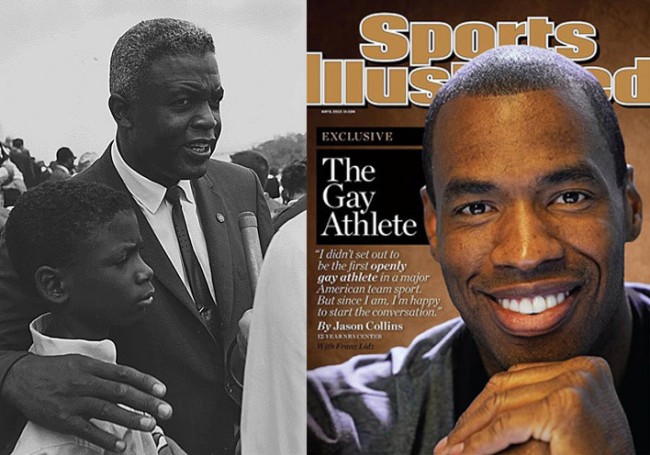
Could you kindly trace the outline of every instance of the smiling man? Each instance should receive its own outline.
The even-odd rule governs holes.
[[[98,160],[75,179],[100,182],[130,195],[144,243],[141,255],[154,271],[155,302],[140,323],[111,331],[109,337],[117,343],[120,367],[77,356],[43,358],[23,352],[29,345],[28,321],[45,310],[42,302],[21,285],[7,257],[4,239],[0,240],[0,369],[1,417],[8,421],[0,424],[3,436],[9,433],[10,409],[15,408],[32,421],[59,432],[73,434],[113,451],[124,451],[124,442],[92,425],[91,418],[109,421],[134,429],[151,430],[155,420],[117,407],[118,402],[160,418],[160,426],[190,454],[234,453],[239,416],[238,393],[225,359],[238,334],[238,322],[252,305],[252,292],[246,267],[245,252],[238,226],[238,214],[251,211],[257,215],[262,248],[266,248],[272,232],[269,213],[258,179],[251,170],[210,159],[221,131],[220,103],[224,94],[211,35],[189,22],[172,19],[155,19],[138,23],[117,41],[111,57],[109,107],[117,126],[116,138]]]
[[[505,449],[558,454],[648,454],[649,398],[650,288],[624,285],[624,244],[637,238],[641,228],[641,200],[634,186],[632,168],[626,165],[622,140],[615,114],[596,79],[577,65],[553,52],[523,46],[500,48],[488,52],[468,64],[440,90],[430,108],[425,131],[423,163],[427,185],[422,195],[431,254],[440,263],[451,298],[461,316],[420,335],[408,349],[396,348],[387,356],[357,357],[340,366],[321,368],[310,373],[308,402],[310,407],[310,451],[351,453],[433,453],[496,453]]]

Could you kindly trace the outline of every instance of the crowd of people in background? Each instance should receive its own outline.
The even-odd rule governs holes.
[[[0,232],[1,232],[9,212],[20,195],[28,189],[43,183],[65,180],[87,168],[98,158],[98,154],[89,152],[77,157],[69,147],[60,147],[56,152],[56,159],[47,164],[42,160],[36,160],[25,146],[24,139],[7,137],[4,141],[0,140]],[[241,151],[230,156],[232,162],[251,169],[256,173],[265,192],[265,197],[274,221],[274,226],[276,230],[287,221],[306,209],[306,189],[307,185],[306,160],[296,160],[281,168],[270,166],[268,161],[261,153],[253,151]]]
[[[230,156],[232,162],[248,168],[254,171],[258,177],[264,190],[267,203],[272,216],[275,230],[287,221],[306,209],[307,169],[306,159],[292,161],[280,169],[275,166],[271,167],[268,161],[261,153],[253,151],[241,151]]]
[[[56,152],[56,159],[47,165],[43,160],[36,160],[25,146],[24,140],[20,138],[12,138],[8,135],[4,141],[0,141],[0,227],[4,225],[7,210],[13,206],[20,195],[29,189],[47,181],[58,181],[65,180],[88,167],[99,156],[95,153],[84,153],[78,160],[69,147],[60,147]]]

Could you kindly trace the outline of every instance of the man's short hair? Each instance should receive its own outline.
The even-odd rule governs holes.
[[[75,159],[75,157],[72,151],[67,147],[62,147],[57,150],[56,155],[56,160],[58,163],[62,163],[66,162],[69,158]]]
[[[5,227],[6,242],[10,259],[20,277],[31,289],[35,290],[34,276],[37,269],[44,265],[58,268],[73,265],[81,253],[94,254],[87,247],[87,243],[100,227],[111,221],[117,213],[133,209],[127,195],[100,184],[80,181],[72,179],[37,186],[21,195],[11,212]]]
[[[243,151],[232,154],[230,158],[232,162],[253,170],[260,180],[262,187],[264,187],[266,183],[269,171],[269,167],[268,160],[263,155],[258,152],[252,151]]]
[[[292,198],[295,195],[306,192],[307,175],[306,166],[306,162],[303,160],[297,160],[284,167],[281,173],[281,183],[283,187]]]
[[[617,183],[619,187],[624,183],[626,172],[625,148],[616,115],[600,84],[594,76],[579,65],[555,52],[535,47],[523,46],[503,46],[488,51],[468,63],[439,90],[430,107],[427,115],[423,143],[423,167],[427,189],[431,202],[435,204],[433,181],[433,138],[437,116],[443,105],[460,96],[472,96],[485,97],[511,95],[533,91],[556,89],[579,89],[584,93],[589,102],[614,159]]]
[[[110,93],[120,95],[130,101],[137,100],[140,85],[146,72],[152,63],[163,57],[181,55],[202,55],[215,52],[214,42],[210,34],[205,30],[187,21],[169,18],[161,18],[142,21],[125,32],[118,40],[113,49],[110,62],[110,74],[109,79]]]
[[[16,138],[12,140],[12,146],[18,148],[19,148],[23,147],[24,143],[23,139],[19,138]]]

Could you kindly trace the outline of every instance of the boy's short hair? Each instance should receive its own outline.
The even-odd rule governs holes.
[[[37,269],[44,265],[59,268],[72,265],[79,256],[79,252],[86,250],[88,255],[93,253],[86,249],[87,242],[101,226],[111,221],[117,213],[133,209],[127,195],[100,184],[73,180],[47,183],[35,187],[21,195],[11,212],[5,227],[6,242],[10,259],[21,279],[35,291],[34,275]]]

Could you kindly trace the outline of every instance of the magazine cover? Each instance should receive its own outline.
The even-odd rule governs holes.
[[[310,448],[329,446],[332,451],[373,447],[376,452],[427,453],[435,445],[421,428],[431,401],[422,400],[408,409],[401,407],[405,402],[418,400],[417,375],[407,368],[424,369],[411,365],[426,339],[421,336],[408,351],[393,348],[410,345],[420,333],[460,316],[451,299],[438,258],[443,254],[448,278],[462,297],[465,283],[484,289],[494,285],[476,271],[470,274],[463,261],[472,261],[497,234],[516,244],[509,224],[489,238],[470,237],[474,225],[452,233],[440,229],[440,212],[426,204],[434,198],[433,191],[420,191],[426,182],[422,169],[422,145],[427,110],[434,96],[456,72],[485,52],[499,46],[526,45],[549,50],[587,69],[602,86],[618,118],[627,160],[634,168],[634,182],[641,199],[649,200],[650,188],[647,145],[650,116],[650,42],[645,31],[650,19],[650,3],[638,0],[620,8],[602,3],[588,6],[580,2],[406,2],[309,2],[308,6],[307,101],[309,188],[307,369],[318,369],[309,382]],[[550,295],[521,299],[522,290],[492,293],[493,303],[516,313],[540,315],[566,299],[579,300],[574,291],[558,287],[531,285],[530,291]],[[468,193],[484,195],[469,205],[457,204],[455,215],[497,217],[500,205],[493,203],[491,183],[453,182],[451,198]],[[650,246],[650,233],[646,227],[625,246],[625,282],[649,283],[648,253]],[[473,143],[473,126],[504,112],[496,105],[473,123],[455,115],[474,111],[457,109],[443,119],[450,132],[465,124],[469,149],[493,131],[485,128]],[[562,196],[561,204],[580,203],[590,196],[580,192]],[[451,372],[463,366],[450,361],[440,372],[460,390]],[[464,155],[443,158],[447,170],[467,163]],[[640,413],[646,425],[649,412],[646,392]],[[360,354],[366,355],[335,369],[318,368],[341,363]],[[553,262],[567,257],[559,250],[548,251]],[[427,393],[448,395],[450,389],[431,387]],[[502,172],[517,175],[517,167],[503,165]],[[468,406],[485,384],[465,397]],[[485,169],[493,165],[491,153],[484,153]],[[527,240],[521,236],[518,248],[526,255]],[[409,428],[409,412],[420,416]],[[522,152],[521,162],[538,159]],[[313,435],[325,445],[312,445]],[[435,428],[438,417],[427,417]],[[464,270],[467,275],[459,278],[453,274]],[[356,429],[350,434],[344,432],[348,425]]]
[[[234,453],[239,444],[244,354],[255,285],[247,260],[267,247],[273,232],[270,214],[287,208],[279,194],[265,196],[262,189],[270,174],[277,185],[278,170],[306,157],[304,92],[305,6],[301,0],[259,2],[246,0],[204,1],[90,1],[2,0],[0,35],[0,386],[0,453],[105,453],[159,453]],[[35,269],[49,268],[61,272],[57,296],[36,292]],[[30,332],[30,322],[49,310],[58,314],[43,316]],[[62,316],[78,322],[61,331]],[[243,246],[258,237],[257,250]],[[29,347],[41,356],[26,355]]]

